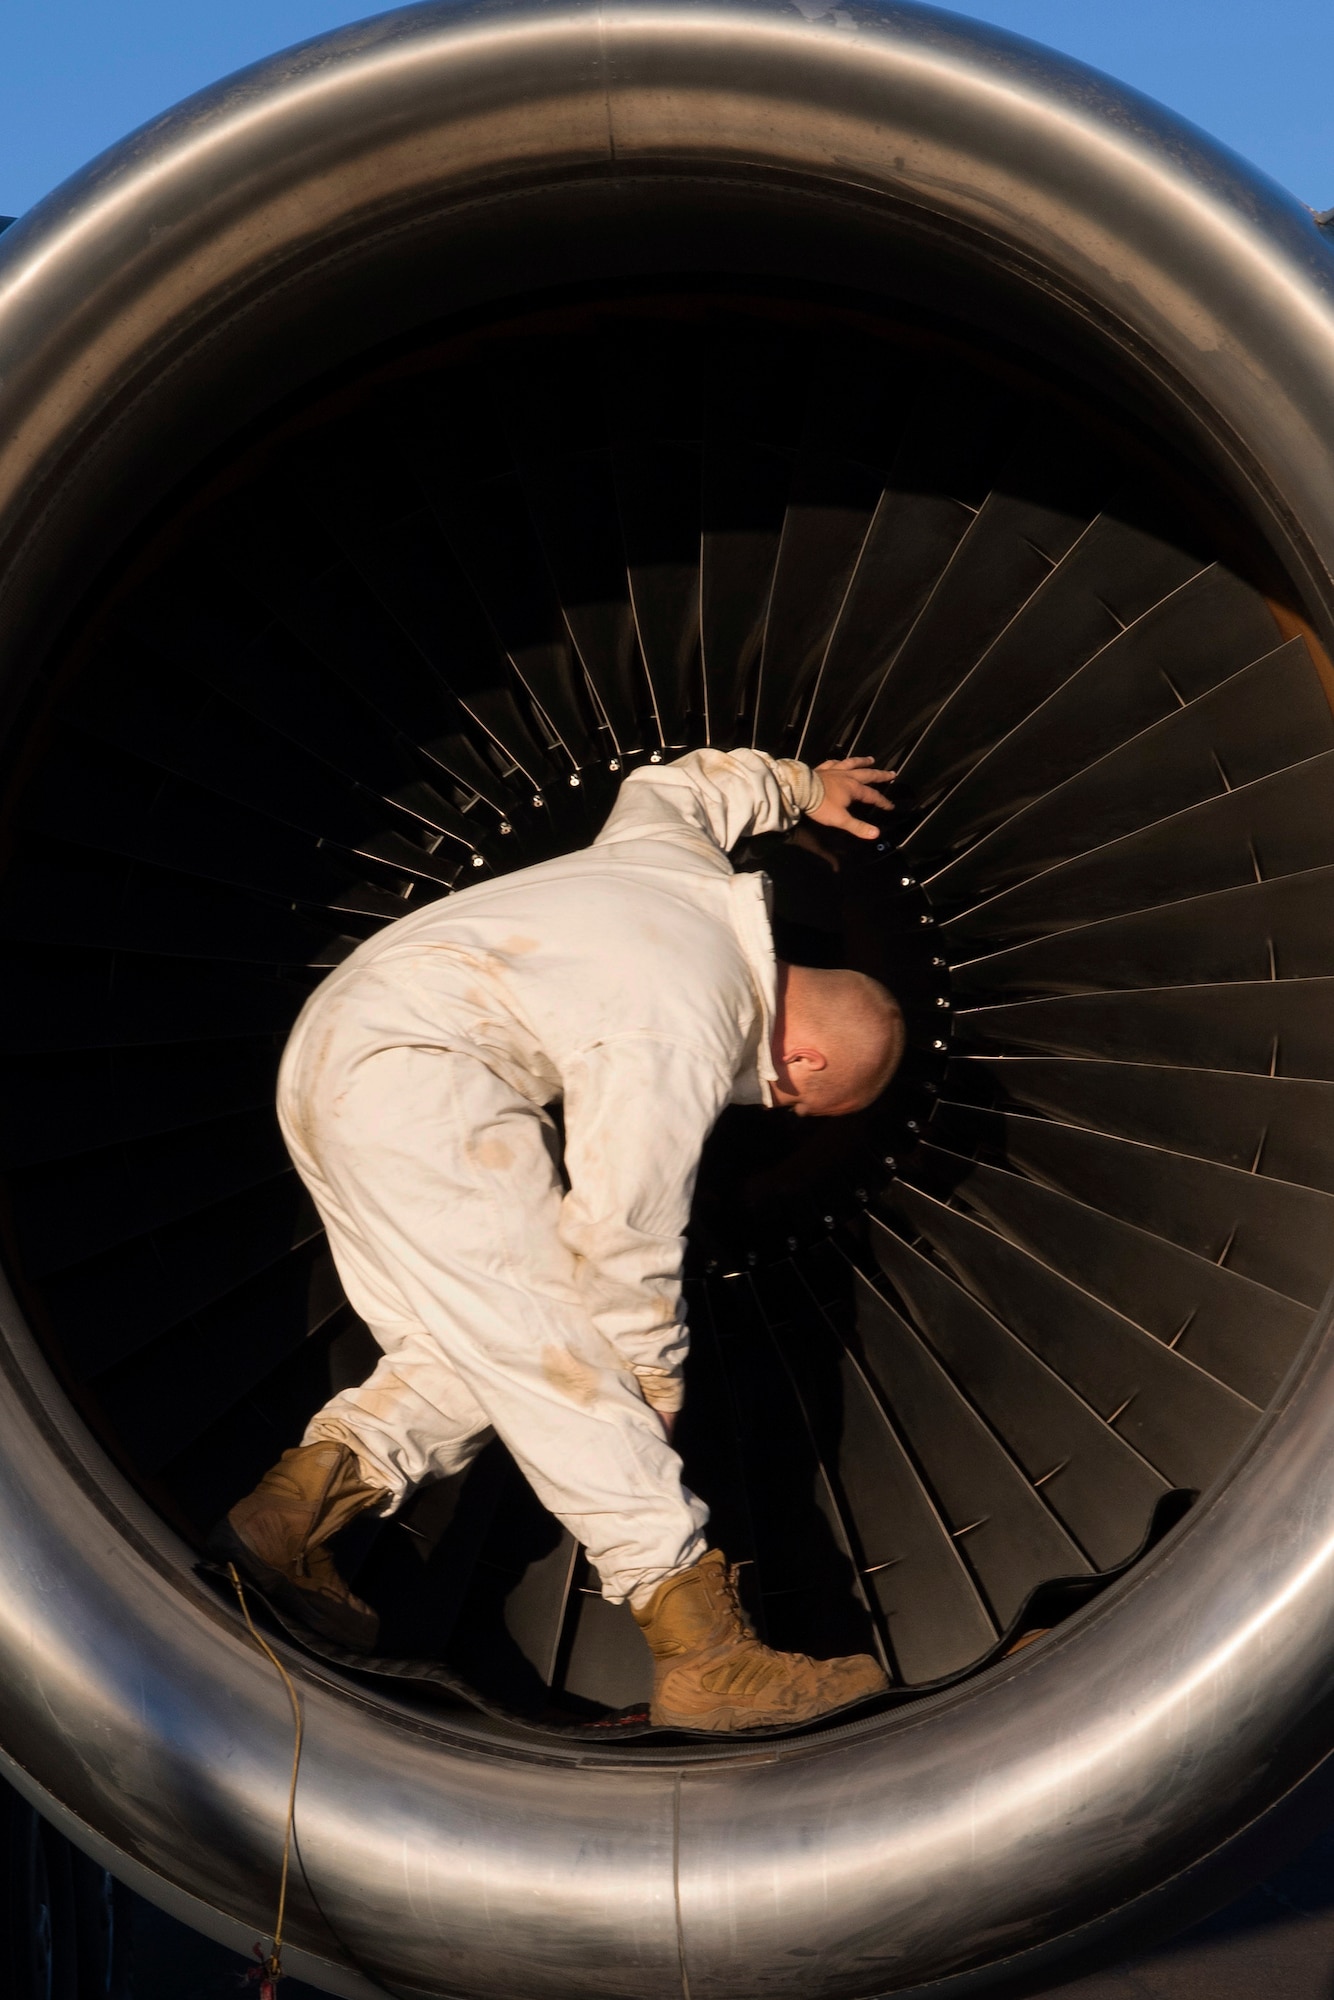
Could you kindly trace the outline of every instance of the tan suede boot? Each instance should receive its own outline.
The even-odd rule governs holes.
[[[771,1649],[758,1641],[736,1595],[736,1576],[721,1551],[711,1550],[695,1567],[662,1583],[647,1605],[633,1612],[656,1660],[650,1720],[656,1725],[722,1732],[805,1723],[886,1689],[889,1679],[871,1656],[859,1655],[820,1661]]]
[[[370,1607],[353,1595],[338,1571],[325,1544],[359,1514],[387,1498],[386,1491],[366,1484],[356,1455],[345,1445],[329,1441],[288,1449],[249,1495],[236,1504],[210,1537],[210,1551],[260,1588],[280,1611],[288,1612],[315,1632],[351,1650],[371,1652],[378,1638],[378,1617]]]

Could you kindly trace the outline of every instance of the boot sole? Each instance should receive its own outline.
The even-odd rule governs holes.
[[[841,1714],[874,1698],[887,1690],[875,1689],[827,1707],[816,1707],[798,1714],[756,1716],[752,1713],[739,1713],[735,1708],[719,1708],[700,1714],[688,1715],[650,1708],[651,1726],[705,1733],[738,1734],[761,1730],[794,1729]]]
[[[278,1612],[318,1638],[354,1653],[373,1654],[378,1640],[379,1620],[368,1621],[353,1614],[345,1622],[335,1613],[326,1613],[323,1607],[254,1553],[224,1516],[207,1539],[207,1552],[222,1564],[233,1564],[242,1578],[263,1594]]]

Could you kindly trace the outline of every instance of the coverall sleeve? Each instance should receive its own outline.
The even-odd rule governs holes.
[[[565,1072],[565,1160],[571,1186],[562,1206],[560,1234],[576,1257],[580,1290],[594,1324],[636,1377],[646,1400],[662,1411],[681,1407],[681,1372],[688,1344],[680,1296],[684,1237],[702,1146],[730,1094],[731,1081],[708,1051],[655,1036],[626,1035],[595,1044],[572,1060]]]
[[[786,831],[805,813],[822,801],[825,789],[817,771],[797,760],[779,760],[749,748],[729,752],[707,749],[693,752],[669,764],[639,768],[624,781],[615,806],[595,845],[654,839],[669,840],[721,856],[747,836]]]

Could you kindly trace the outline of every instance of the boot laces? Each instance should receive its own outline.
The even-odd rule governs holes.
[[[725,1608],[735,1622],[736,1636],[722,1659],[701,1674],[701,1683],[708,1691],[745,1697],[756,1697],[773,1684],[786,1678],[791,1658],[761,1644],[738,1594],[740,1573],[745,1564],[732,1564],[720,1574],[719,1582]]]
[[[755,1641],[757,1636],[739,1595],[739,1581],[741,1569],[746,1565],[742,1563],[728,1565],[721,1578],[721,1587],[728,1608],[735,1618],[742,1637],[749,1641]]]

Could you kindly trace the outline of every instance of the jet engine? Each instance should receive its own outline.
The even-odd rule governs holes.
[[[873,842],[805,830],[734,853],[771,877],[780,953],[874,972],[901,996],[910,1051],[879,1105],[826,1125],[729,1110],[706,1150],[686,1254],[692,1349],[680,1446],[763,1637],[811,1653],[872,1650],[891,1676],[883,1703],[805,1734],[717,1741],[647,1727],[647,1652],[498,1443],[387,1522],[349,1529],[340,1560],[383,1617],[382,1657],[338,1656],[250,1608],[302,1706],[286,1962],[335,1994],[443,2000],[845,2000],[1010,1988],[1167,1912],[1318,1769],[1331,1745],[1334,1340],[1334,256],[1317,219],[1159,106],[1029,44],[919,5],[468,0],[389,13],[244,71],[129,138],[7,230],[0,245],[0,1260],[0,1748],[10,1781],[97,1863],[199,1928],[244,1946],[273,1925],[293,1752],[289,1692],[203,1553],[210,1525],[373,1355],[277,1134],[272,1091],[285,1033],[312,986],[375,929],[430,900],[590,841],[628,771],[709,745],[821,759],[869,751],[897,773]]]

